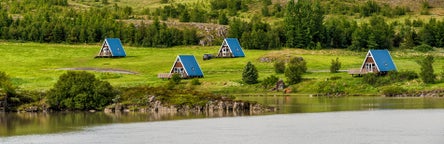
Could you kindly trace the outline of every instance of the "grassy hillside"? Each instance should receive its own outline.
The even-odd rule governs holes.
[[[342,70],[346,70],[360,67],[366,52],[353,52],[342,50],[325,50],[313,51],[297,49],[288,49],[268,51],[254,50],[245,50],[246,58],[225,58],[202,61],[202,55],[206,53],[215,53],[219,47],[212,47],[188,46],[161,49],[155,48],[147,48],[125,47],[128,57],[111,59],[106,58],[94,59],[100,48],[100,44],[92,45],[77,45],[0,42],[0,53],[2,53],[2,61],[0,64],[0,71],[4,71],[12,77],[14,84],[25,90],[32,90],[45,91],[52,87],[55,83],[60,75],[66,71],[65,68],[91,68],[107,70],[123,70],[133,72],[137,74],[129,74],[106,72],[97,72],[91,71],[99,78],[110,82],[113,86],[122,87],[145,85],[150,85],[154,86],[166,84],[168,81],[156,78],[158,73],[164,73],[169,71],[173,62],[178,54],[191,54],[195,55],[206,77],[199,80],[203,83],[198,89],[216,92],[245,93],[267,92],[259,84],[255,85],[243,85],[241,81],[242,69],[249,60],[258,68],[260,80],[274,74],[273,63],[261,62],[266,58],[270,59],[277,58],[284,58],[297,56],[301,56],[306,60],[309,73],[303,75],[304,82],[292,86],[297,93],[308,94],[314,93],[316,83],[332,77],[341,77],[341,82],[347,83],[352,85],[355,93],[378,93],[378,89],[369,87],[361,82],[361,78],[354,78],[344,72],[340,73],[332,74],[328,72],[330,66],[331,60],[338,57],[342,64]],[[419,66],[415,61],[422,58],[425,54],[431,54],[437,57],[434,67],[436,73],[441,73],[444,53],[441,49],[430,53],[421,53],[401,51],[391,52],[397,66],[400,71],[408,70],[419,71]],[[395,84],[414,89],[429,89],[438,88],[444,84],[425,85],[418,79],[408,82]],[[285,80],[283,75],[279,73],[278,77]],[[186,79],[184,83],[190,82]]]

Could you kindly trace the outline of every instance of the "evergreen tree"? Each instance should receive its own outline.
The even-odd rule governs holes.
[[[423,82],[428,84],[433,83],[435,82],[436,78],[436,74],[434,74],[433,64],[434,62],[434,57],[430,55],[427,56],[427,57],[422,60],[416,62],[421,66],[421,70],[419,75]]]
[[[336,60],[332,60],[331,62],[330,71],[332,73],[336,73],[340,70],[341,66],[341,61],[340,63],[339,58],[336,58]]]
[[[250,62],[248,62],[243,71],[242,76],[242,81],[246,83],[247,84],[253,84],[258,83],[258,76],[259,78],[258,72],[255,66]]]
[[[287,80],[290,85],[295,84],[296,84],[302,81],[302,74],[306,72],[307,68],[306,66],[306,62],[304,61],[302,57],[294,57],[296,58],[292,58],[288,64],[286,69],[285,71],[285,75],[287,78]]]
[[[285,27],[287,40],[286,44],[288,47],[292,47],[305,48],[314,47],[314,44],[318,42],[322,42],[323,36],[323,22],[324,16],[319,1],[312,2],[309,0],[300,0],[296,3],[292,0],[287,4],[286,15],[284,19],[284,23]]]
[[[222,25],[227,25],[229,23],[229,19],[227,18],[226,13],[222,12],[220,12],[218,16],[218,23]]]

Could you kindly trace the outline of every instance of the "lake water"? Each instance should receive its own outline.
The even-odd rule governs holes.
[[[95,113],[68,113],[46,114],[0,114],[0,144],[33,143],[168,143],[210,143],[214,144],[223,143],[243,143],[247,144],[268,143],[327,143],[398,144],[414,144],[418,143],[437,144],[444,144],[444,98],[391,98],[369,97],[323,98],[268,96],[256,96],[254,97],[241,97],[247,100],[254,100],[279,107],[282,114],[248,116],[251,113],[218,113],[210,115],[206,114],[149,114],[137,113],[107,114],[99,112]]]

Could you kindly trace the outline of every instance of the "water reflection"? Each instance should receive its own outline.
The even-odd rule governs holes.
[[[332,97],[319,97],[297,96],[242,96],[237,99],[244,100],[257,101],[257,102],[279,108],[278,113],[296,113],[319,112],[342,111],[368,110],[379,109],[417,109],[440,108],[444,108],[444,98],[396,98],[374,97]]]
[[[97,112],[93,113],[87,112],[71,112],[49,113],[0,113],[0,137],[22,135],[38,134],[57,133],[71,131],[81,130],[86,127],[115,123],[124,123],[152,121],[175,120],[201,118],[228,117],[241,116],[257,115],[257,113],[243,112],[236,112],[218,111],[210,113],[177,112],[167,113],[138,113],[134,112],[116,113],[109,113]],[[299,113],[318,112],[341,111],[369,110],[380,109],[417,109],[444,108],[444,98],[394,98],[372,97],[351,97],[333,98],[319,97],[297,96],[242,96],[237,99],[255,101],[264,104],[277,107],[279,111],[275,113]]]
[[[251,115],[253,113],[245,112],[236,112],[218,111],[220,112],[204,113],[183,112],[165,113],[141,113],[135,112],[113,113],[109,113],[97,112],[93,113],[89,112],[71,112],[49,113],[0,113],[0,137],[7,136],[37,134],[54,133],[80,130],[85,127],[113,123],[121,123],[140,122],[151,121],[174,120],[198,118],[227,117]]]

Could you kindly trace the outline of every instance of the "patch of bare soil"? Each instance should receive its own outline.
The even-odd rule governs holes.
[[[129,74],[137,74],[137,72],[135,72],[124,70],[113,69],[101,68],[61,68],[56,70],[71,70],[84,71],[88,71],[103,72],[112,73]]]

